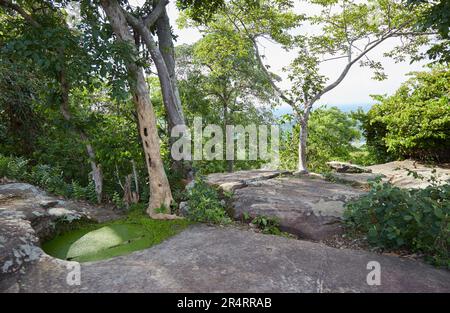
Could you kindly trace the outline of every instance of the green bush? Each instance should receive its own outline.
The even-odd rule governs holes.
[[[363,121],[363,126],[368,145],[377,157],[379,162],[385,162],[397,158],[412,158],[430,161],[448,162],[450,158],[450,93],[450,72],[447,66],[438,66],[428,72],[421,72],[413,73],[411,78],[399,88],[395,94],[389,97],[378,96],[374,97],[379,103],[373,106]]]
[[[28,165],[29,161],[23,158],[11,157],[7,157],[0,154],[0,178],[5,177],[16,180],[30,183],[40,187],[51,193],[80,200],[86,200],[93,203],[97,203],[97,195],[96,195],[94,182],[90,181],[86,187],[83,187],[78,181],[74,180],[69,184],[64,180],[63,171],[59,168],[44,164],[39,164],[30,168]]]
[[[32,168],[30,175],[30,182],[45,189],[50,192],[56,194],[65,196],[69,196],[69,189],[66,182],[64,181],[61,170],[57,168],[54,168],[48,165],[37,165]]]
[[[8,175],[8,171],[9,167],[8,166],[9,162],[9,158],[5,156],[1,155],[0,156],[0,178],[7,177]]]
[[[256,225],[264,234],[281,235],[282,233],[280,229],[280,223],[278,219],[276,218],[264,216],[257,216],[252,220],[252,224]]]
[[[440,186],[434,185],[424,189],[401,189],[378,180],[371,183],[371,189],[368,194],[347,204],[346,210],[344,214],[345,221],[350,230],[366,234],[368,240],[371,245],[387,249],[406,249],[425,254],[428,260],[435,264],[450,267],[450,184]]]
[[[20,180],[24,180],[27,178],[27,174],[28,160],[20,157],[9,157],[0,155],[0,177],[6,177],[12,179]]]
[[[86,186],[85,191],[85,200],[86,200],[92,203],[96,203],[98,202],[95,188],[95,184],[93,180],[90,180],[88,185]]]
[[[71,197],[72,197],[78,200],[82,200],[85,199],[86,191],[84,187],[80,185],[77,181],[72,181],[71,186]]]
[[[115,206],[115,207],[120,209],[125,208],[125,204],[123,200],[123,199],[118,192],[114,192],[112,198],[112,202]]]
[[[225,206],[220,199],[218,191],[209,185],[200,177],[196,179],[194,187],[187,192],[188,204],[189,209],[187,218],[193,221],[217,224],[227,224],[231,222],[230,217],[226,214]]]
[[[309,169],[314,172],[325,172],[330,170],[326,162],[335,160],[348,161],[352,159],[352,153],[360,150],[353,143],[361,139],[361,133],[357,126],[357,122],[352,115],[344,112],[335,107],[330,108],[319,108],[312,111],[308,127],[308,136],[307,157]],[[280,167],[285,169],[296,170],[298,162],[298,157],[299,127],[298,122],[292,129],[288,126],[293,122],[292,116],[284,116],[281,122],[288,124],[287,130],[283,131],[280,140]]]

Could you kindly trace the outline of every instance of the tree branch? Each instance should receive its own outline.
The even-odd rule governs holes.
[[[368,53],[376,47],[387,39],[393,36],[394,36],[394,32],[383,37],[376,41],[369,47],[363,51],[363,52],[350,62],[348,63],[342,72],[338,79],[331,84],[325,87],[321,92],[314,96],[310,102],[310,106],[311,106],[321,97],[326,93],[330,91],[336,87],[341,83],[348,73],[351,67]]]
[[[271,73],[269,72],[263,62],[262,58],[260,54],[258,45],[255,39],[254,38],[250,38],[253,43],[253,44],[255,51],[256,56],[261,68],[264,72],[269,82],[274,89],[285,102],[292,106],[293,105],[293,101],[287,97],[284,93],[276,84],[273,80]]]
[[[150,14],[143,18],[143,22],[146,27],[148,28],[155,24],[156,22],[163,12],[165,7],[169,2],[169,0],[160,0],[154,8]]]
[[[347,55],[343,56],[333,57],[325,59],[324,59],[320,61],[321,63],[333,60],[345,58],[349,58],[348,57]]]
[[[39,27],[41,26],[38,22],[34,20],[32,16],[26,12],[23,8],[16,4],[8,0],[0,0],[0,6],[11,9],[18,13],[19,14],[33,26],[35,27]]]

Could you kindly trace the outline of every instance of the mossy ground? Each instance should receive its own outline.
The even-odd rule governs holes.
[[[100,224],[88,223],[83,225],[78,228],[62,234],[46,242],[42,246],[43,250],[48,254],[61,259],[83,262],[96,261],[127,254],[136,251],[148,248],[152,246],[160,243],[166,239],[177,234],[186,228],[191,223],[186,220],[163,221],[150,219],[145,213],[142,208],[135,208],[129,212],[126,218],[110,222]]]

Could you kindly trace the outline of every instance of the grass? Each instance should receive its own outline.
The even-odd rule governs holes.
[[[42,246],[43,250],[48,254],[60,259],[82,262],[96,261],[128,254],[134,251],[142,250],[158,244],[184,230],[191,223],[186,220],[163,221],[150,219],[141,208],[137,208],[130,211],[126,218],[110,222],[98,224],[90,223],[82,225],[78,228],[62,234],[46,242]]]

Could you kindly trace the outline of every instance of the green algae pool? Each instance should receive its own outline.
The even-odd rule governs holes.
[[[45,252],[50,255],[60,259],[81,262],[97,261],[131,253],[131,252],[145,249],[160,243],[166,239],[177,234],[186,228],[190,223],[185,220],[163,221],[157,220],[153,220],[141,212],[131,212],[127,218],[111,222],[99,224],[85,224],[76,229],[63,233],[44,243],[42,247]]]

